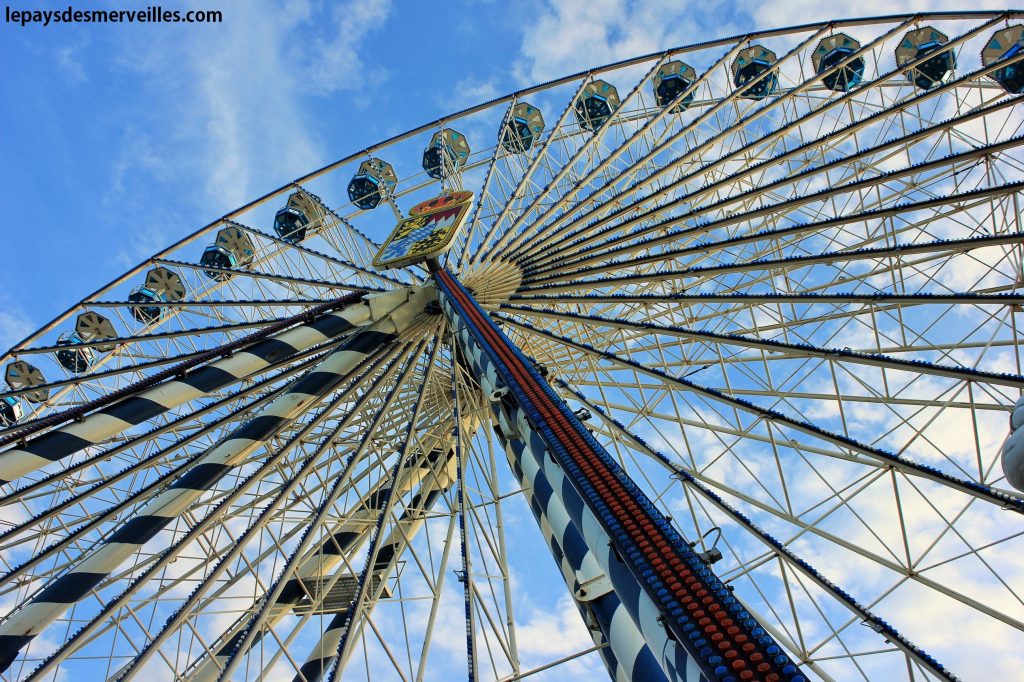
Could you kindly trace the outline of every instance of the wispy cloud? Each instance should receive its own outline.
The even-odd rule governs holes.
[[[700,3],[682,3],[669,0],[634,2],[627,0],[539,0],[531,14],[535,19],[524,27],[520,54],[515,63],[517,77],[524,86],[627,58],[752,30],[782,27],[836,19],[836,7],[813,0],[706,0]],[[919,0],[895,4],[881,0],[868,0],[844,6],[838,17],[878,16],[921,11],[963,10],[960,0]],[[998,9],[1006,6],[999,0],[978,0],[970,9]]]
[[[189,178],[188,188],[197,187],[196,177],[204,183],[205,195],[196,199],[217,212],[224,212],[323,163],[326,159],[319,140],[318,127],[328,123],[312,120],[306,113],[310,99],[364,87],[383,78],[382,71],[367,68],[361,55],[367,35],[384,24],[391,10],[389,0],[343,3],[330,10],[331,21],[316,23],[323,13],[302,0],[279,5],[263,0],[235,6],[223,24],[198,31],[181,41],[180,34],[163,33],[153,42],[127,44],[121,66],[153,81],[153,107],[143,131],[119,150],[117,165],[122,178],[141,172],[148,181],[158,169],[136,152],[149,149],[174,167],[177,175]],[[120,189],[130,194],[130,183],[123,183]]]
[[[146,102],[144,107],[132,106],[108,158],[111,181],[100,200],[110,218],[109,230],[124,235],[110,252],[118,268],[129,268],[204,223],[329,161],[322,131],[333,122],[312,115],[337,93],[372,90],[386,76],[382,70],[366,69],[364,54],[368,35],[385,24],[391,10],[389,0],[353,1],[335,5],[321,1],[291,0],[282,5],[268,0],[256,0],[232,7],[221,25],[208,25],[189,32],[163,30],[120,34],[108,58],[111,63],[102,78],[125,80],[134,89],[132,99]],[[71,80],[90,76],[81,66],[82,49],[91,53],[90,69],[97,68],[100,45],[94,41],[83,48],[74,45],[55,57]]]
[[[30,318],[19,308],[4,298],[0,298],[0,352],[4,352],[29,334],[36,326]]]
[[[88,43],[88,38],[82,38],[55,51],[54,56],[58,65],[61,70],[72,82],[83,83],[88,81],[88,76],[81,58],[81,52]]]
[[[329,94],[341,90],[354,90],[363,87],[366,83],[382,79],[386,73],[381,67],[368,65],[360,56],[359,49],[367,36],[383,26],[391,11],[391,0],[367,0],[363,2],[349,2],[338,5],[332,11],[332,23],[325,32],[328,36],[314,41],[314,49],[304,55],[312,83],[321,93]]]
[[[650,53],[668,47],[704,39],[700,19],[709,9],[698,10],[691,4],[660,0],[642,3],[631,3],[624,0],[564,0],[560,2],[543,2],[538,5],[535,21],[524,29],[521,55],[516,64],[517,74],[524,84],[535,83],[625,58]],[[727,35],[732,28],[721,12],[717,31]],[[710,0],[710,5],[726,5],[718,0]]]

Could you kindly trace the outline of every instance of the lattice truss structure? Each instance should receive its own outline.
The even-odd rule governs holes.
[[[981,12],[888,17],[779,29],[666,50],[539,85],[426,124],[310,174],[196,231],[82,300],[0,357],[0,606],[0,657],[4,679],[300,679],[447,680],[609,674],[618,679],[1010,679],[1019,671],[1024,629],[1021,497],[1005,479],[999,455],[1024,383],[1018,316],[1024,303],[1020,214],[1024,172],[1022,15]],[[710,635],[689,635],[630,566],[628,553],[547,431],[544,413],[570,425],[557,432],[604,456],[598,469],[627,475],[645,515],[757,631],[798,673],[733,668]],[[459,188],[474,192],[475,204],[454,247],[440,260],[451,282],[419,265],[380,271],[371,265],[380,243],[413,204]],[[498,369],[506,360],[537,385],[521,401]],[[514,350],[488,356],[501,338]]]

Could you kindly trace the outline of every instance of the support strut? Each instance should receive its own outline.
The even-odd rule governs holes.
[[[463,351],[488,395],[518,409],[518,430],[541,441],[567,480],[560,493],[574,492],[583,503],[576,505],[568,495],[564,499],[570,518],[587,540],[607,534],[616,557],[609,566],[615,587],[626,584],[625,574],[630,574],[657,608],[658,621],[695,663],[704,677],[715,682],[804,682],[806,678],[772,638],[743,607],[618,464],[591,435],[530,362],[499,329],[452,274],[443,269],[435,274],[442,306]],[[597,555],[601,547],[589,547]]]

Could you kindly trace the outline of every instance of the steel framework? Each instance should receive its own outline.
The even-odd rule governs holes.
[[[0,357],[6,383],[0,398],[0,666],[6,679],[399,679],[516,679],[606,674],[617,680],[929,680],[1014,678],[1024,640],[1021,496],[1004,478],[999,453],[1024,384],[1018,318],[1024,304],[1022,229],[1024,16],[1013,12],[962,12],[879,17],[765,31],[666,50],[551,81],[447,116],[328,165],[203,227],[91,294]],[[466,225],[438,267],[373,268],[380,240],[415,203],[457,188],[476,196]]]

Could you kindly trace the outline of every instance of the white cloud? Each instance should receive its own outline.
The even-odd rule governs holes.
[[[517,643],[524,658],[524,663],[530,666],[539,666],[593,646],[593,642],[586,627],[568,595],[564,595],[551,609],[531,608],[525,620],[518,624],[516,630]],[[556,669],[555,679],[564,679],[569,676],[592,675],[596,679],[604,670],[599,658],[594,656],[583,659],[576,659]]]
[[[0,351],[5,351],[24,338],[36,327],[21,309],[7,300],[0,298]]]
[[[81,40],[67,45],[56,50],[54,54],[57,64],[67,77],[74,82],[83,83],[88,81],[88,77],[80,55],[81,50],[88,44],[88,40]]]
[[[934,11],[963,11],[967,6],[958,0],[914,0],[910,2],[895,3],[884,0],[868,0],[843,6],[841,11],[837,13],[836,7],[811,0],[777,0],[766,2],[757,2],[753,0],[742,0],[739,4],[743,11],[754,23],[757,28],[769,28],[796,25],[835,18],[859,17],[882,16],[900,13]],[[1003,9],[1007,7],[1007,3],[991,0],[981,0],[970,3],[970,10]]]
[[[652,52],[685,42],[694,42],[702,39],[690,5],[660,0],[653,2],[632,4],[623,0],[565,0],[561,2],[546,3],[536,12],[537,20],[524,31],[521,59],[516,63],[516,70],[524,84],[540,82],[613,61]]]
[[[736,2],[709,0],[699,3],[683,3],[664,0],[636,3],[625,0],[541,0],[532,14],[537,18],[524,29],[520,58],[514,63],[521,85],[529,85],[620,60],[670,48],[739,34],[746,31],[800,25],[816,21],[829,21],[836,18],[836,7],[813,0],[740,0]],[[965,5],[957,0],[918,0],[896,4],[880,0],[844,5],[839,17],[882,16],[904,12],[937,11],[960,11]],[[1002,9],[1006,5],[998,0],[981,0],[971,5],[971,10]]]
[[[446,92],[442,103],[454,110],[459,109],[491,100],[503,94],[498,88],[493,79],[480,79],[470,76],[458,82],[450,93]]]
[[[385,75],[378,67],[367,67],[359,55],[360,44],[369,33],[382,27],[391,10],[390,0],[368,0],[364,2],[351,2],[337,5],[332,12],[332,18],[335,23],[333,35],[328,39],[319,39],[314,43],[315,48],[307,57],[312,80],[322,93],[331,93],[340,90],[350,90],[362,87],[366,82]]]
[[[154,82],[152,108],[145,126],[135,127],[119,151],[117,169],[119,177],[129,179],[115,187],[111,198],[120,201],[132,195],[133,176],[140,173],[150,180],[167,181],[161,164],[174,168],[174,178],[192,177],[188,187],[196,187],[195,177],[203,180],[206,195],[195,199],[206,215],[231,209],[326,162],[317,131],[317,123],[306,116],[304,102],[343,90],[363,89],[385,77],[381,70],[367,68],[361,55],[368,34],[383,25],[390,11],[389,1],[348,2],[332,8],[330,22],[316,23],[320,13],[308,2],[296,0],[281,7],[264,0],[235,6],[223,24],[197,31],[184,40],[167,32],[145,42],[128,43],[120,61],[121,66]],[[139,186],[150,186],[140,178]]]

